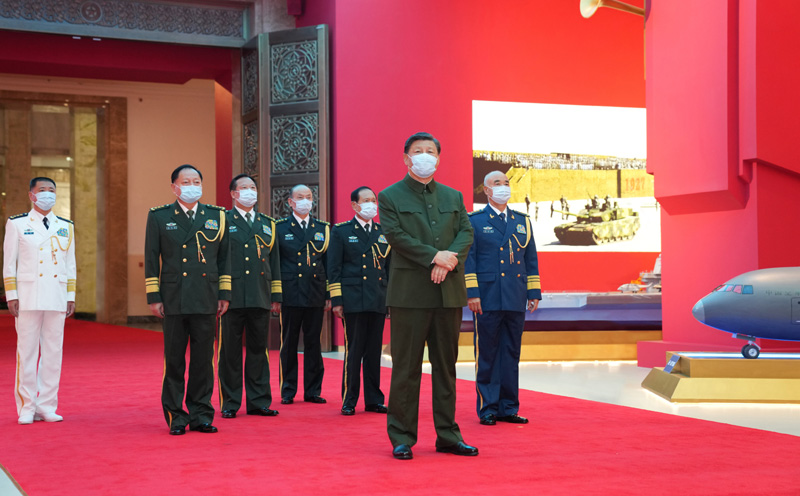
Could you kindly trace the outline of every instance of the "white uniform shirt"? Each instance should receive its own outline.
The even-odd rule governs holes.
[[[7,221],[4,244],[3,276],[7,300],[19,299],[19,311],[67,311],[67,301],[75,301],[76,275],[75,244],[74,227],[71,222],[57,217],[51,212],[47,215],[49,230],[44,227],[43,216],[33,208],[30,213],[13,216]]]

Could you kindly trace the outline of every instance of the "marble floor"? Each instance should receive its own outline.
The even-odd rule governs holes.
[[[638,367],[635,362],[617,362],[595,361],[591,362],[527,362],[520,365],[520,387],[529,390],[619,405],[706,420],[800,436],[800,405],[746,404],[673,404],[642,388],[641,383],[650,370]],[[0,495],[13,495],[20,494],[4,472],[0,472]],[[459,379],[474,380],[474,363],[465,362],[457,364],[457,374]],[[339,352],[323,353],[326,358],[343,359],[343,354]],[[389,356],[383,356],[382,365],[391,366]],[[430,364],[422,366],[425,373],[430,373]],[[525,415],[524,404],[520,414]]]

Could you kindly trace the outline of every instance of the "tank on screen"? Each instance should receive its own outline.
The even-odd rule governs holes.
[[[559,225],[554,228],[555,234],[561,244],[570,245],[595,245],[630,239],[634,237],[640,226],[639,214],[632,209],[619,207],[608,198],[604,202],[595,195],[579,214],[555,210],[557,212],[576,217],[576,221]]]
[[[742,349],[743,357],[753,359],[759,356],[760,348],[755,342],[756,338],[790,341],[800,341],[800,267],[784,267],[757,270],[743,273],[722,284],[696,303],[692,310],[694,317],[703,324],[732,334],[736,338],[745,339],[749,342]]]

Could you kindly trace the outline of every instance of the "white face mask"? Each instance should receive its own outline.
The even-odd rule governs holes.
[[[492,186],[491,189],[492,193],[491,197],[496,203],[501,204],[506,204],[510,198],[511,194],[510,186]]]
[[[361,209],[359,213],[360,216],[365,219],[370,219],[370,220],[376,216],[378,211],[376,202],[364,202],[366,203],[359,204]]]
[[[294,209],[296,213],[302,216],[306,215],[311,211],[313,203],[311,200],[306,199],[294,200],[295,205]]]
[[[198,201],[202,195],[202,186],[187,185],[183,185],[179,187],[181,192],[179,197],[184,203],[188,204],[192,204]]]
[[[417,176],[424,179],[433,175],[436,170],[436,166],[438,162],[438,158],[432,155],[425,153],[411,156],[409,156],[412,162],[411,171]]]
[[[48,211],[54,207],[56,200],[56,196],[54,192],[42,192],[36,193],[36,198],[35,205],[40,209],[44,211]]]
[[[238,191],[239,196],[237,200],[239,203],[248,208],[252,207],[257,201],[257,191],[250,189],[243,189]]]

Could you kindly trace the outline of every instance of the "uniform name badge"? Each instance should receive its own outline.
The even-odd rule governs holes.
[[[286,233],[285,236],[285,240],[294,240],[294,235],[291,233]]]
[[[358,237],[353,235],[350,235],[348,239],[350,243],[357,243],[358,241]]]
[[[23,234],[26,235],[31,235],[35,234],[35,231],[30,228],[28,228],[24,230]]]
[[[218,223],[216,220],[212,219],[208,219],[204,224],[204,228],[210,230],[218,230],[219,228]]]
[[[69,237],[69,233],[68,229],[64,228],[60,228],[56,233],[58,236],[65,237]]]
[[[526,233],[525,227],[522,224],[518,224],[516,227],[517,234],[518,233],[523,234],[527,234]]]
[[[177,224],[173,222],[170,222],[166,224],[166,230],[177,230]]]
[[[229,227],[229,232],[237,232],[237,226],[231,225]]]
[[[324,234],[320,232],[316,232],[314,236],[314,241],[325,241]]]
[[[493,233],[494,231],[494,230],[492,226],[483,226],[483,232],[486,233]]]
[[[380,235],[379,236],[378,241],[379,243],[383,243],[388,244],[388,242],[384,235],[382,234]]]
[[[272,234],[271,228],[270,227],[266,225],[262,225],[262,229],[264,234],[269,235],[271,236]]]

